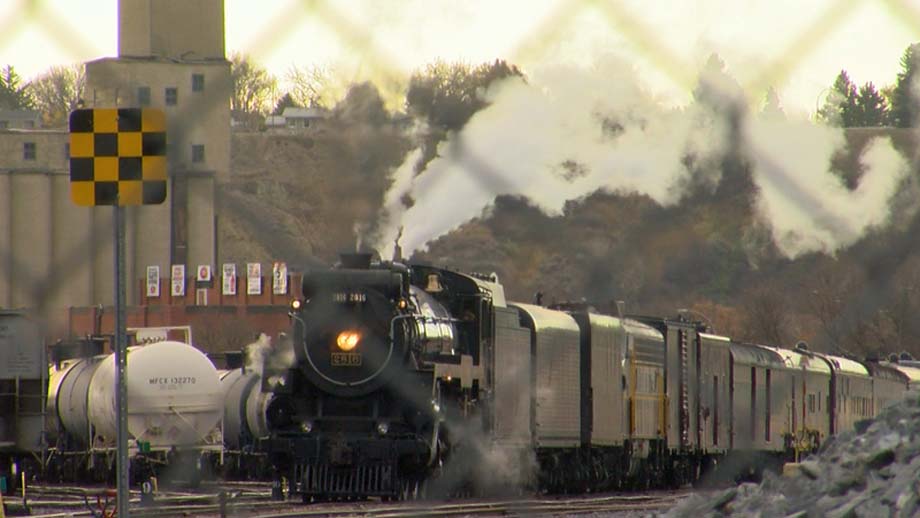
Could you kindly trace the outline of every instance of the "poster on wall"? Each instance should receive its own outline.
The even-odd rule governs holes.
[[[171,266],[171,295],[174,297],[184,297],[185,295],[186,284],[185,279],[185,264],[176,264]]]
[[[222,267],[222,293],[225,295],[236,295],[237,291],[237,278],[236,265],[233,263],[225,263]]]
[[[211,282],[211,265],[199,265],[197,268],[197,273],[196,280],[199,282]]]
[[[247,263],[247,295],[260,295],[262,292],[261,263]]]
[[[160,293],[159,282],[159,266],[148,266],[147,269],[146,281],[147,286],[146,289],[147,297],[152,298],[159,297]]]
[[[277,295],[282,295],[287,294],[287,268],[286,263],[280,262],[275,262],[273,265],[273,293]]]

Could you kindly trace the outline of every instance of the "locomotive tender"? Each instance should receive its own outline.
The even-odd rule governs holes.
[[[910,373],[893,365],[866,363],[810,352],[805,346],[789,349],[742,343],[710,333],[702,323],[676,318],[609,316],[578,306],[551,308],[507,301],[495,276],[470,275],[436,267],[372,261],[369,254],[344,255],[339,267],[303,275],[303,299],[292,302],[291,314],[296,363],[262,388],[272,394],[265,418],[270,435],[260,444],[277,471],[303,499],[364,497],[413,498],[426,490],[454,494],[510,484],[557,492],[684,484],[733,459],[753,470],[767,461],[793,460],[902,397],[912,379]]]

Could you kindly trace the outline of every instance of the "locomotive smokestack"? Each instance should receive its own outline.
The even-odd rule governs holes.
[[[400,225],[398,233],[395,239],[394,246],[393,256],[392,261],[395,262],[402,262],[402,249],[399,243],[403,232],[403,227]]]
[[[352,253],[342,253],[340,256],[340,261],[343,268],[352,269],[369,269],[370,267],[372,257],[372,253],[358,252]]]

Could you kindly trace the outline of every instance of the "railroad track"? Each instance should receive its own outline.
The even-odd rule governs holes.
[[[668,509],[690,494],[688,491],[665,491],[642,494],[626,494],[565,497],[540,497],[505,499],[474,499],[459,501],[420,501],[393,503],[369,502],[327,503],[307,505],[271,500],[269,491],[260,487],[234,488],[226,487],[223,500],[217,494],[166,493],[159,495],[153,505],[140,505],[140,498],[132,498],[131,515],[138,518],[185,517],[284,518],[411,518],[477,516],[544,516],[573,515],[604,512],[650,512]],[[93,499],[99,494],[97,489],[65,488],[41,488],[33,493],[38,497],[29,503],[33,510],[33,518],[98,517],[102,516]]]

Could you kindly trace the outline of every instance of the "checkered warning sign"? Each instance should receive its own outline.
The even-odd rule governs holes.
[[[160,204],[166,199],[167,188],[165,115],[162,110],[133,108],[112,109],[81,109],[73,111],[70,116],[70,161],[71,197],[74,203],[84,206]]]

